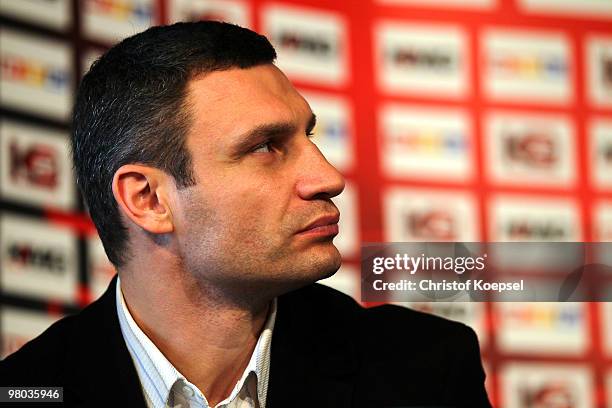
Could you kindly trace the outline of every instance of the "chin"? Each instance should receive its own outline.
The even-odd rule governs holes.
[[[340,253],[334,245],[330,244],[330,245],[312,258],[311,264],[312,270],[311,272],[316,281],[333,276],[341,266],[342,260]]]

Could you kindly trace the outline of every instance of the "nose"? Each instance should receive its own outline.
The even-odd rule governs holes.
[[[338,170],[328,162],[318,148],[312,141],[308,140],[303,152],[299,167],[300,171],[296,186],[298,195],[304,200],[323,199],[328,199],[337,196],[344,190],[345,184],[344,178]]]

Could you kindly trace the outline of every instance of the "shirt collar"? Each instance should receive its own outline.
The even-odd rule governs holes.
[[[189,382],[167,359],[135,322],[128,309],[120,287],[120,281],[118,277],[116,288],[116,303],[120,326],[125,342],[136,367],[144,392],[154,406],[165,406],[168,402],[172,387],[178,380],[183,382],[196,391],[197,397],[206,401],[204,397],[197,387]],[[241,377],[228,397],[217,405],[225,405],[235,399],[242,388],[251,372],[255,374],[257,382],[257,393],[260,406],[264,407],[266,401],[269,375],[272,334],[276,318],[277,306],[277,299],[275,298],[272,303],[268,316],[247,366]],[[203,406],[209,406],[207,402]]]

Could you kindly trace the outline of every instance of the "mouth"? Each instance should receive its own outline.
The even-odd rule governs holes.
[[[312,222],[306,227],[298,232],[297,235],[320,236],[333,236],[337,235],[339,231],[338,224],[339,218],[339,214],[336,213],[319,217]]]

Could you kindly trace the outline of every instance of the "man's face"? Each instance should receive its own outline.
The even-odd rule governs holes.
[[[195,186],[179,190],[175,215],[175,229],[185,268],[201,281],[226,289],[242,289],[246,287],[277,294],[331,275],[340,267],[341,257],[331,240],[337,233],[338,211],[330,199],[344,190],[344,180],[340,173],[328,163],[307,135],[314,125],[314,117],[309,106],[278,68],[270,64],[246,69],[234,69],[212,73],[190,81],[188,99],[194,122],[187,138],[187,147],[191,154],[197,182]]]

